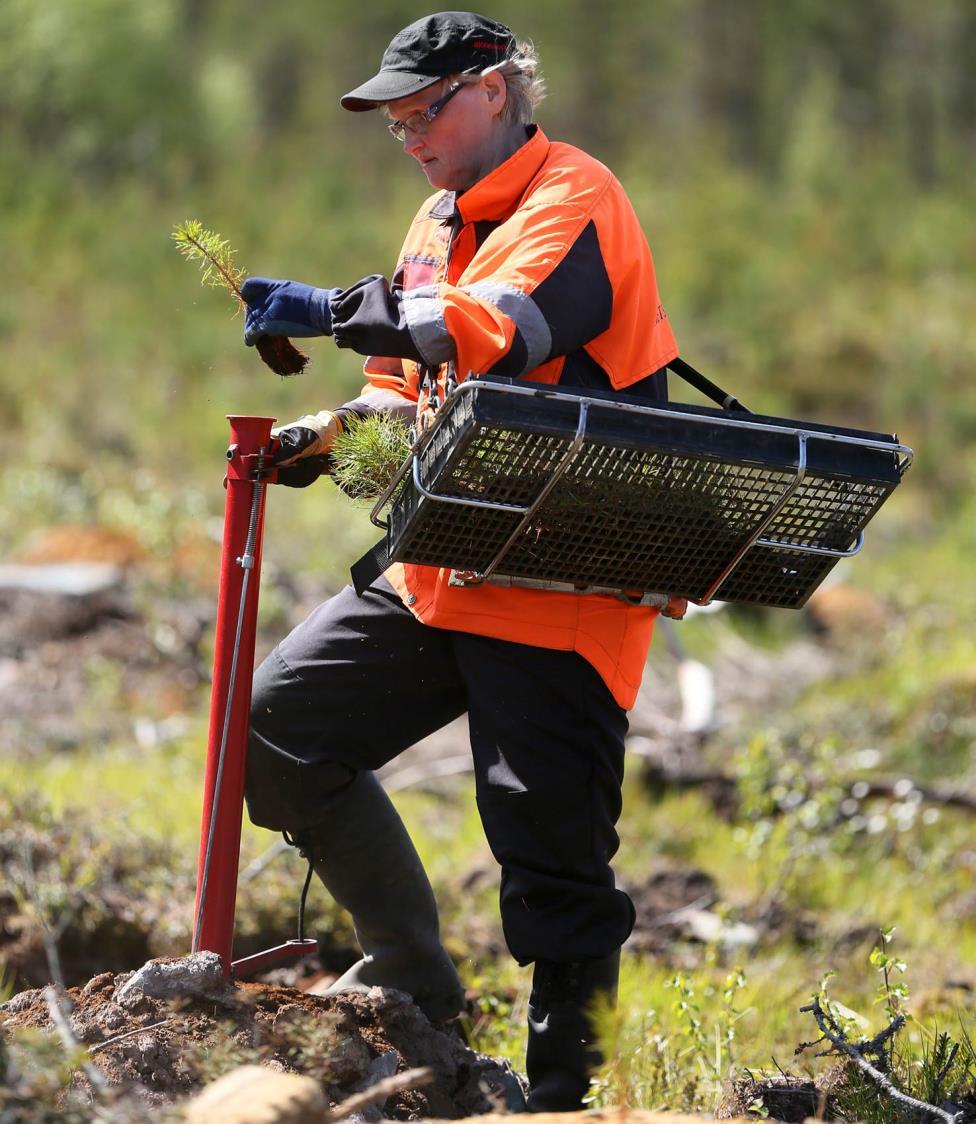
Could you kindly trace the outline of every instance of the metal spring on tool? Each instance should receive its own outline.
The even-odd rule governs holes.
[[[262,448],[257,455],[257,463],[247,535],[243,554],[236,561],[246,570],[252,569],[254,564],[254,551],[258,529],[262,495],[265,485],[260,477],[267,454],[267,448]]]

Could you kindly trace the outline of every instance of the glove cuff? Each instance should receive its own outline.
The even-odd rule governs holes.
[[[341,421],[332,411],[324,410],[314,414],[304,415],[288,425],[272,428],[272,436],[281,440],[281,447],[276,455],[275,463],[281,465],[290,465],[300,460],[328,454],[335,436],[342,432],[344,427]],[[334,436],[329,440],[330,427]]]
[[[303,426],[315,433],[318,439],[314,444],[307,447],[300,453],[303,457],[323,454],[329,451],[331,443],[325,448],[326,436],[330,427],[333,423],[337,432],[342,432],[342,424],[332,411],[323,410],[315,414],[301,416],[296,424]]]
[[[312,325],[323,335],[332,336],[332,317],[331,304],[333,297],[341,290],[312,287],[309,296],[309,318]]]

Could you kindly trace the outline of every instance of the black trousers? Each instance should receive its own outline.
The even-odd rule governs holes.
[[[323,818],[323,799],[335,796],[360,770],[375,770],[430,733],[467,711],[476,783],[477,804],[489,845],[501,868],[500,908],[505,937],[512,955],[523,965],[539,959],[570,961],[603,957],[620,947],[631,931],[635,912],[628,897],[616,887],[609,864],[619,845],[615,825],[620,813],[627,717],[594,669],[579,655],[426,626],[416,620],[383,577],[358,598],[350,587],[316,609],[268,657],[255,674],[246,791],[249,818],[258,825],[296,833]]]

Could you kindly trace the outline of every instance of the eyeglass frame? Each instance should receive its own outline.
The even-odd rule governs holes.
[[[408,130],[413,133],[424,132],[453,97],[469,83],[460,81],[453,84],[445,94],[424,109],[416,111],[408,116],[405,120],[392,120],[387,126],[387,130],[394,139],[402,143]],[[409,122],[419,118],[422,124],[412,126]]]

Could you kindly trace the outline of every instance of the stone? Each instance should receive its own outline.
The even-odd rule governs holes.
[[[364,1092],[376,1085],[380,1082],[391,1077],[396,1073],[398,1061],[398,1055],[396,1050],[390,1049],[377,1056],[372,1062],[364,1078],[354,1092]],[[351,1113],[348,1119],[355,1124],[376,1124],[383,1119],[382,1102],[377,1102],[357,1112]]]
[[[127,1008],[139,1002],[144,996],[156,999],[162,999],[192,996],[209,996],[224,990],[226,985],[221,957],[213,952],[202,952],[179,958],[162,958],[149,961],[127,979],[119,988],[114,996],[115,1002]]]
[[[213,1124],[217,1120],[223,1124],[321,1124],[327,1118],[328,1104],[320,1087],[313,1079],[299,1075],[272,1071],[261,1066],[247,1065],[238,1068],[216,1080],[188,1104],[184,1116],[185,1124]]]

